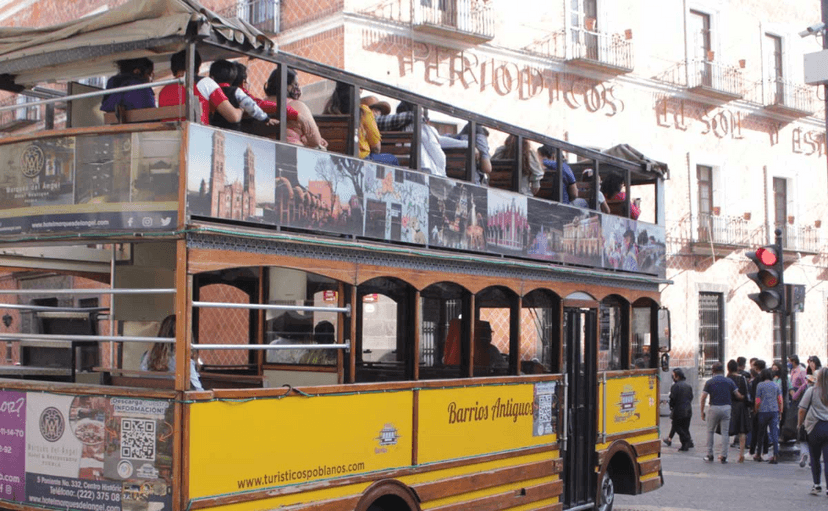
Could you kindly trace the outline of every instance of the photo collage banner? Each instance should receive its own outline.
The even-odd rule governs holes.
[[[550,262],[619,270],[665,277],[665,231],[663,227],[525,196],[520,194],[343,156],[191,124],[189,128],[187,183],[188,215],[216,218],[339,234],[426,246],[503,255]]]

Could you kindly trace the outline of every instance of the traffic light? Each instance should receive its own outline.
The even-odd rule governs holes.
[[[750,294],[749,298],[758,304],[761,309],[766,312],[783,311],[784,293],[785,292],[782,275],[784,270],[781,249],[776,245],[770,245],[758,249],[754,252],[749,252],[745,255],[756,264],[758,271],[747,275],[752,280],[759,286],[759,293]]]

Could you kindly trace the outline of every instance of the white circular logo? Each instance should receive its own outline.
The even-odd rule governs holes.
[[[133,473],[133,466],[130,462],[126,460],[122,460],[117,467],[117,472],[119,476],[125,479],[129,478]]]

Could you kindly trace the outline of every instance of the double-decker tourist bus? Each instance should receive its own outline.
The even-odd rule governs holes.
[[[269,40],[241,21],[218,17],[190,0],[129,1],[120,7],[55,28],[0,30],[0,86],[11,99],[0,115],[35,123],[0,137],[0,505],[8,509],[148,510],[366,510],[611,509],[615,495],[653,491],[662,485],[658,422],[660,373],[669,361],[669,313],[660,307],[660,287],[665,285],[664,183],[668,169],[624,145],[600,153],[416,94],[276,50]],[[196,50],[205,64],[231,58],[268,73],[279,65],[278,125],[242,123],[229,130],[201,124],[201,102],[194,97]],[[401,166],[358,158],[359,98],[368,94],[413,105],[413,131],[383,132],[381,153],[395,155]],[[476,140],[445,150],[445,174],[424,169],[420,151],[426,108],[433,123],[484,134],[492,146],[518,140],[511,158],[485,158]],[[309,104],[328,151],[288,143],[288,67],[302,74]],[[103,96],[183,84],[187,100],[174,107],[120,109],[107,117],[99,109]],[[112,75],[115,61],[147,57],[153,62],[157,81],[104,91],[99,76]],[[519,193],[529,154],[542,144],[552,149],[540,187]],[[599,209],[598,178],[620,177],[629,193],[607,213]],[[322,115],[323,92],[339,88],[352,100],[344,113]],[[580,208],[564,199],[563,164],[588,177],[577,185]],[[179,78],[168,72],[172,55],[183,50],[190,72]],[[490,166],[488,184],[472,178]],[[39,115],[17,115],[19,105]],[[632,213],[641,197],[641,216]]]

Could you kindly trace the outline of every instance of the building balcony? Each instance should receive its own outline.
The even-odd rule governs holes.
[[[811,254],[819,254],[821,243],[819,227],[811,226],[799,225],[795,223],[789,222],[776,224],[773,228],[782,230],[782,246],[784,251],[799,252],[803,252]],[[775,240],[771,239],[771,243]],[[771,235],[771,238],[775,236]]]
[[[803,86],[779,79],[768,79],[763,82],[757,82],[757,88],[761,96],[761,103],[766,110],[786,117],[795,118],[807,117],[814,114],[818,110],[815,88]]]
[[[11,132],[36,123],[41,120],[41,113],[40,106],[32,106],[26,107],[24,103],[19,103],[16,97],[10,97],[0,101],[0,107],[5,107],[20,104],[20,108],[6,111],[0,112],[0,132]]]
[[[412,24],[415,30],[432,33],[437,35],[455,37],[476,44],[492,40],[494,36],[494,15],[490,6],[481,0],[413,0],[414,6]]]
[[[570,29],[570,37],[566,38],[566,31],[556,32],[525,47],[526,51],[561,60],[572,66],[618,75],[628,73],[634,70],[632,37],[631,30],[621,34],[612,34],[586,30],[582,28]]]
[[[687,74],[687,87],[692,92],[722,101],[730,101],[742,99],[744,87],[742,72],[740,68],[709,60],[696,59],[685,62]]]
[[[723,256],[737,249],[748,247],[751,243],[751,234],[748,220],[741,216],[724,216],[713,214],[700,214],[695,216],[693,224],[696,228],[693,246],[693,252],[702,255],[710,255]]]
[[[280,32],[280,0],[236,0],[235,4],[221,11],[220,14],[227,17],[236,17],[245,21],[264,33],[274,34]]]
[[[727,102],[744,98],[744,82],[741,68],[723,64],[710,60],[695,59],[677,63],[655,79],[675,85],[686,87],[690,92],[722,102]]]

